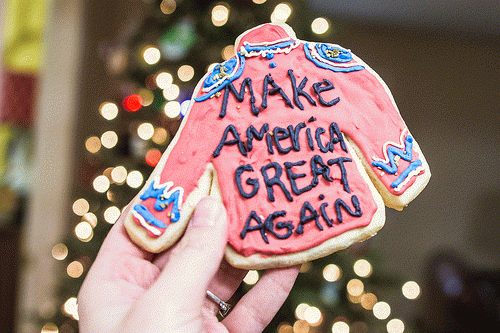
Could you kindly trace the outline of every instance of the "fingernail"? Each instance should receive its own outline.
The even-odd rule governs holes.
[[[211,197],[207,197],[200,201],[195,210],[191,223],[193,226],[200,227],[212,227],[216,225],[217,221],[222,218],[223,211],[221,207],[221,203]]]

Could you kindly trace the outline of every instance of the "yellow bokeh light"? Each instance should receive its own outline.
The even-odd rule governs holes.
[[[115,131],[106,131],[106,132],[102,134],[101,139],[102,145],[106,148],[110,149],[114,147],[115,147],[118,142],[118,137]]]
[[[164,111],[167,117],[172,118],[172,119],[178,117],[180,114],[181,110],[181,106],[179,102],[175,101],[169,101],[171,102],[167,102],[164,107]]]
[[[216,26],[218,27],[222,26],[227,23],[229,16],[229,5],[225,3],[221,3],[213,7],[211,14],[212,23]]]
[[[404,296],[408,299],[412,300],[416,299],[420,296],[421,292],[420,286],[415,282],[413,281],[407,281],[402,287],[402,292]]]
[[[90,241],[93,236],[93,229],[91,225],[87,222],[85,221],[81,221],[83,222],[78,223],[75,228],[74,230],[75,234],[80,241],[86,242]]]
[[[293,328],[293,332],[296,333],[307,333],[310,331],[310,327],[307,321],[303,320],[298,320],[294,323]]]
[[[351,279],[347,284],[347,292],[351,295],[355,297],[361,296],[364,290],[364,285],[362,281],[358,279]]]
[[[280,324],[277,329],[277,333],[294,333],[293,331],[293,327],[288,323],[285,322]]]
[[[167,15],[171,14],[176,10],[177,4],[175,0],[163,0],[160,5],[161,12]]]
[[[100,105],[99,109],[101,116],[107,120],[112,120],[116,118],[118,114],[119,110],[117,105],[115,103],[109,102],[105,102]]]
[[[304,320],[305,320],[312,326],[316,326],[320,324],[322,320],[322,313],[317,307],[311,306],[304,311]]]
[[[326,19],[322,17],[317,17],[319,18],[314,19],[312,23],[311,24],[311,28],[313,32],[314,33],[319,35],[324,34],[329,30],[330,26],[329,21]]]
[[[388,303],[384,302],[377,302],[373,307],[373,313],[376,318],[382,320],[384,320],[388,318],[391,312],[391,309]]]
[[[155,128],[154,130],[154,126],[150,123],[143,123],[139,125],[137,129],[137,133],[140,138],[144,140],[148,140],[151,139],[154,134]]]
[[[395,318],[390,320],[389,320],[386,326],[387,330],[388,333],[403,333],[405,328],[405,326],[402,320]]]
[[[96,177],[93,182],[93,186],[94,190],[100,193],[104,193],[105,192],[109,189],[110,185],[110,181],[109,181],[108,177],[104,176],[105,175],[101,175],[97,177]]]
[[[79,199],[78,199],[73,203],[72,208],[73,211],[76,215],[81,216],[85,215],[89,210],[89,206],[90,208],[88,201],[82,198],[81,198]]]
[[[157,73],[155,80],[157,87],[161,89],[165,89],[169,87],[173,82],[173,78],[171,74],[167,72],[162,72],[158,74]]]
[[[228,60],[235,56],[235,52],[234,45],[229,45],[225,47],[224,47],[221,53],[222,57],[224,60]]]
[[[78,314],[78,309],[77,298],[75,297],[71,297],[63,304],[62,309],[63,314],[70,316],[76,320],[78,320],[79,319]]]
[[[154,100],[154,96],[153,92],[147,89],[142,88],[139,90],[139,94],[142,99],[142,105],[146,107],[152,104]]]
[[[256,4],[262,4],[266,2],[268,0],[251,0]]]
[[[59,330],[56,324],[52,323],[49,322],[44,324],[41,330],[41,333],[59,333]]]
[[[82,217],[82,221],[85,221],[89,223],[93,228],[96,227],[98,221],[96,216],[94,213],[88,212]]]
[[[155,129],[152,137],[151,138],[153,142],[159,145],[161,145],[165,143],[167,141],[168,137],[168,131],[161,127],[159,127]]]
[[[144,49],[143,54],[144,61],[148,64],[151,65],[158,63],[161,58],[161,54],[159,49],[153,46],[149,46]]]
[[[127,175],[127,171],[125,167],[121,166],[117,166],[112,170],[111,175],[112,180],[117,183],[120,184],[124,183],[126,180]]]
[[[323,270],[323,276],[326,281],[331,282],[337,281],[341,276],[342,274],[341,270],[337,265],[333,264],[328,264]]]
[[[62,243],[58,243],[52,247],[52,251],[51,252],[54,259],[62,261],[63,260],[67,257],[68,253],[68,249],[66,245]]]
[[[178,77],[181,81],[186,82],[190,81],[194,76],[195,72],[193,67],[189,65],[183,65],[181,66],[180,66],[177,72]]]
[[[302,303],[298,305],[295,310],[295,317],[300,320],[304,320],[304,314],[306,310],[310,307],[307,303]]]
[[[126,182],[128,186],[129,186],[132,188],[138,188],[142,185],[143,181],[143,177],[142,173],[136,170],[134,170],[130,172],[129,173],[127,176]]]
[[[276,23],[282,23],[286,22],[292,13],[292,9],[291,5],[285,2],[277,5],[271,15],[271,22]]]
[[[169,87],[163,90],[163,96],[168,100],[174,100],[178,97],[180,93],[180,89],[178,85],[174,84],[173,84]]]
[[[79,278],[83,273],[84,269],[82,263],[78,261],[72,261],[67,267],[67,273],[70,277],[75,278]]]
[[[86,149],[91,153],[96,153],[100,150],[101,146],[101,140],[96,136],[92,136],[86,140],[85,145]]]
[[[253,285],[257,283],[259,279],[259,273],[255,270],[249,270],[244,279],[243,280],[246,284],[251,285]]]
[[[360,302],[362,307],[367,310],[372,310],[374,306],[377,302],[378,300],[375,294],[371,293],[366,293],[361,296]]]
[[[372,266],[367,260],[363,259],[358,259],[355,263],[353,267],[354,271],[358,276],[363,277],[369,277],[372,273]]]
[[[346,322],[342,321],[336,321],[332,326],[332,333],[349,333],[350,329],[349,325]]]
[[[121,214],[121,212],[119,208],[115,206],[110,206],[112,207],[107,208],[104,213],[104,217],[105,221],[111,224],[113,224],[117,221]]]

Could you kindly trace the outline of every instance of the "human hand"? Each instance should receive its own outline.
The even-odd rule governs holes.
[[[220,307],[206,296],[207,289],[222,299],[227,301],[236,290],[248,271],[232,267],[222,259],[227,240],[227,219],[225,209],[220,201],[207,196],[197,205],[186,232],[180,241],[166,252],[156,255],[146,252],[134,244],[128,237],[121,217],[108,234],[94,263],[87,275],[78,296],[80,323],[80,332],[176,332],[261,332],[275,315],[290,292],[299,270],[299,266],[267,270],[256,285],[238,302],[224,320],[219,322],[215,316]]]

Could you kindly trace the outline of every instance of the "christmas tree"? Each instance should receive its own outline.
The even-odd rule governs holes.
[[[100,106],[91,112],[99,112],[100,123],[95,126],[96,132],[84,139],[80,146],[85,152],[79,167],[80,183],[84,184],[72,200],[73,220],[67,238],[53,247],[53,258],[66,262],[66,271],[61,278],[60,299],[61,311],[50,318],[41,318],[44,332],[78,332],[76,296],[87,271],[108,231],[118,218],[122,210],[138,192],[176,132],[188,106],[195,85],[211,67],[234,56],[234,41],[240,33],[257,25],[268,22],[287,22],[302,40],[331,41],[335,32],[328,19],[314,15],[305,1],[291,1],[285,2],[269,0],[210,2],[200,2],[192,0],[148,1],[145,17],[138,26],[125,27],[124,31],[134,30],[106,52],[106,66],[114,78],[115,94],[100,102]],[[282,333],[301,332],[383,332],[398,333],[411,331],[410,324],[391,316],[390,305],[383,300],[390,293],[401,293],[402,281],[393,277],[382,276],[376,269],[379,260],[368,241],[349,249],[303,265],[298,279],[287,301],[265,331]],[[236,301],[258,281],[260,271],[250,271],[235,296]],[[413,300],[420,295],[417,283],[409,282],[402,287],[405,297]],[[337,30],[346,28],[336,25]]]

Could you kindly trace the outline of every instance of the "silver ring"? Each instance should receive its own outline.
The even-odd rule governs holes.
[[[211,291],[207,290],[207,295],[210,299],[216,303],[217,303],[220,308],[219,312],[218,310],[218,315],[224,319],[228,314],[232,307],[230,304],[225,302],[218,297],[214,294]]]

